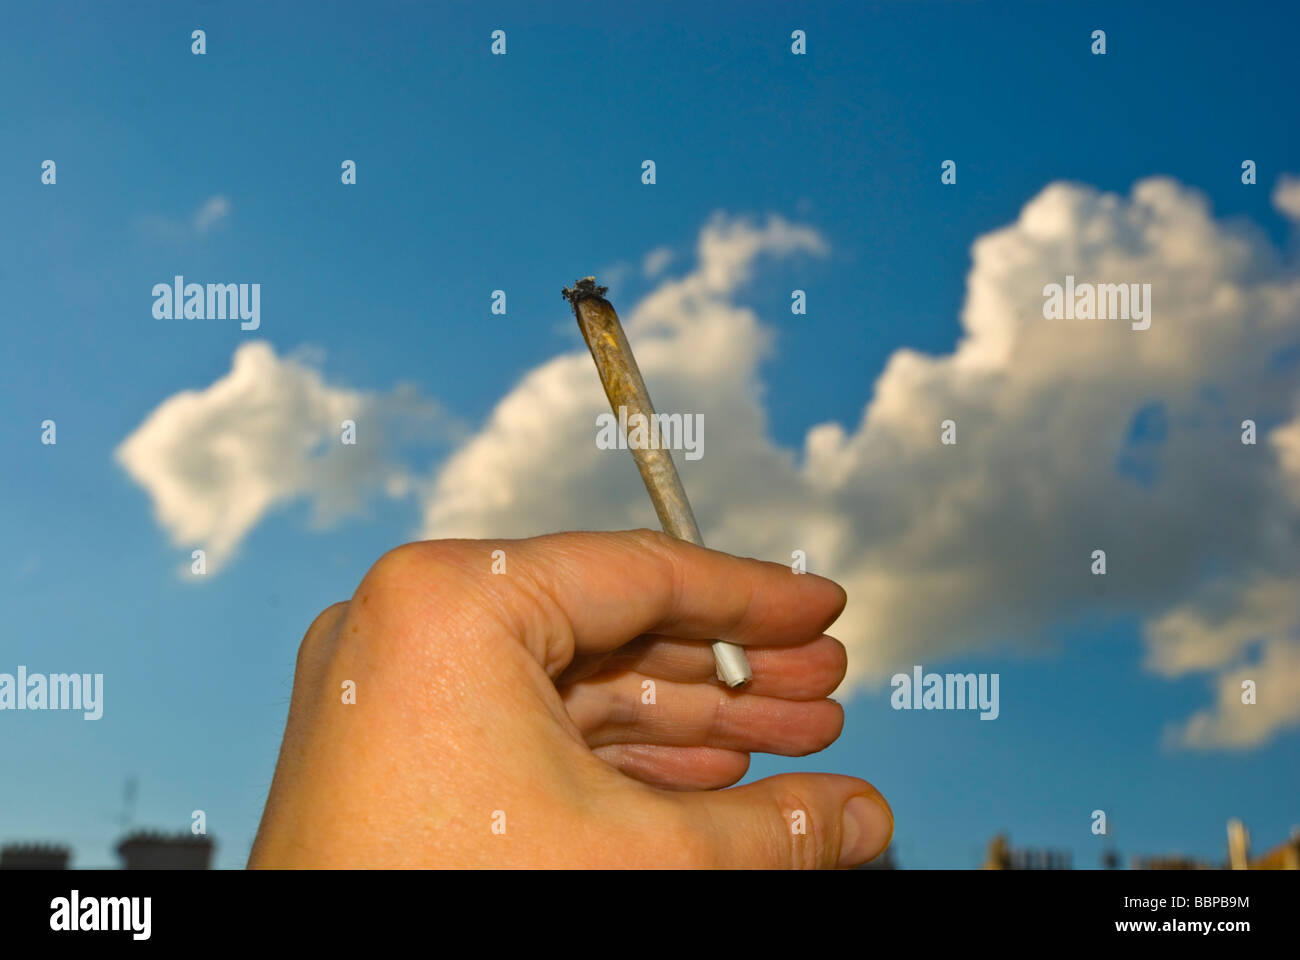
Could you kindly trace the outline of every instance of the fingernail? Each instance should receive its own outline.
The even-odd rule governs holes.
[[[871,794],[854,796],[847,801],[842,812],[842,833],[841,848],[838,867],[854,866],[866,862],[883,852],[892,839],[894,824],[892,812],[881,797]]]

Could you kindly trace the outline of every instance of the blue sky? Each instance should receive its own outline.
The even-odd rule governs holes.
[[[659,286],[638,267],[652,249],[671,248],[670,275],[690,270],[698,235],[711,216],[779,216],[818,231],[829,253],[768,260],[733,294],[775,337],[760,365],[769,440],[797,452],[815,424],[856,425],[889,358],[901,348],[942,355],[955,349],[975,238],[1010,224],[1047,185],[1063,180],[1125,195],[1139,179],[1162,174],[1205,196],[1217,221],[1246,228],[1288,265],[1296,262],[1296,231],[1269,200],[1279,175],[1300,172],[1293,110],[1295,11],[1287,5],[869,4],[667,4],[610,12],[607,4],[497,5],[209,3],[16,4],[0,11],[0,211],[0,280],[7,294],[6,349],[0,353],[1,438],[10,455],[0,479],[5,629],[0,635],[0,669],[103,671],[106,715],[98,723],[50,713],[0,716],[0,838],[68,841],[79,865],[110,865],[123,780],[139,776],[138,824],[181,830],[204,808],[222,867],[242,866],[274,766],[299,638],[319,608],[347,596],[380,552],[421,532],[421,506],[411,498],[369,498],[360,512],[316,529],[307,502],[294,498],[263,516],[219,573],[197,584],[176,576],[187,555],[155,520],[150,496],[114,461],[114,451],[167,397],[220,380],[239,345],[258,338],[282,356],[312,346],[325,383],[378,395],[410,382],[472,434],[528,371],[582,345],[558,289],[584,273],[603,275],[620,310]],[[825,754],[800,760],[756,757],[750,775],[823,768],[871,778],[895,807],[897,856],[906,867],[975,866],[991,833],[1010,829],[1014,842],[1070,849],[1078,866],[1096,866],[1102,843],[1087,832],[1092,809],[1106,808],[1120,851],[1222,857],[1225,819],[1240,815],[1261,845],[1280,842],[1300,818],[1294,725],[1249,748],[1198,750],[1169,746],[1163,731],[1213,700],[1210,678],[1145,671],[1140,617],[1099,607],[1097,615],[1036,632],[1036,644],[961,653],[940,666],[1001,673],[1001,717],[890,711],[887,688],[865,686],[848,698],[845,736]],[[225,321],[155,321],[150,288],[179,273],[196,280],[262,283],[262,328],[252,335]],[[429,474],[456,440],[438,432],[401,452],[413,474]],[[204,230],[192,218],[213,196],[226,198],[229,212]],[[790,315],[789,290],[809,290],[809,316]],[[57,446],[38,444],[42,419],[58,420]],[[808,56],[790,55],[790,30],[807,31]],[[489,56],[489,34],[507,30],[508,55]],[[958,161],[957,186],[939,184],[940,162]],[[495,288],[508,290],[507,317],[488,312]],[[357,185],[339,184],[341,160],[357,161]],[[1242,186],[1242,159],[1257,161],[1259,185]],[[1091,55],[1089,34],[1107,30],[1107,55]],[[207,55],[189,53],[194,28],[207,30]],[[57,185],[40,184],[42,160],[57,161]],[[657,184],[640,183],[642,160],[656,160]]]

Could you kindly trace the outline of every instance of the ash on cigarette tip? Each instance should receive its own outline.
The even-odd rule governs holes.
[[[576,307],[577,303],[584,299],[596,297],[603,298],[609,287],[597,285],[594,276],[588,276],[577,281],[572,288],[564,288],[561,295]]]

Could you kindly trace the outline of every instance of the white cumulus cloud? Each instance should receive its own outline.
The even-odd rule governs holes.
[[[269,343],[251,342],[235,351],[230,372],[204,389],[184,391],[165,399],[115,450],[116,461],[152,497],[156,518],[179,547],[205,549],[209,574],[229,560],[246,534],[275,506],[303,497],[312,504],[314,521],[323,526],[354,509],[376,492],[400,496],[412,486],[407,470],[390,457],[392,446],[412,427],[426,434],[437,434],[445,422],[437,407],[406,386],[383,395],[328,386],[318,371],[298,357],[278,357]],[[356,423],[356,444],[342,443],[344,420]]]

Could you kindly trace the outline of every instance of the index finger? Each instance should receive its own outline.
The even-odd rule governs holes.
[[[549,651],[553,654],[595,653],[611,650],[642,634],[654,633],[686,639],[721,640],[742,645],[782,646],[804,643],[819,637],[841,613],[848,597],[834,581],[812,574],[797,574],[786,565],[739,557],[695,545],[650,530],[607,533],[560,533],[516,542],[520,570],[562,610],[572,629],[573,651]]]

